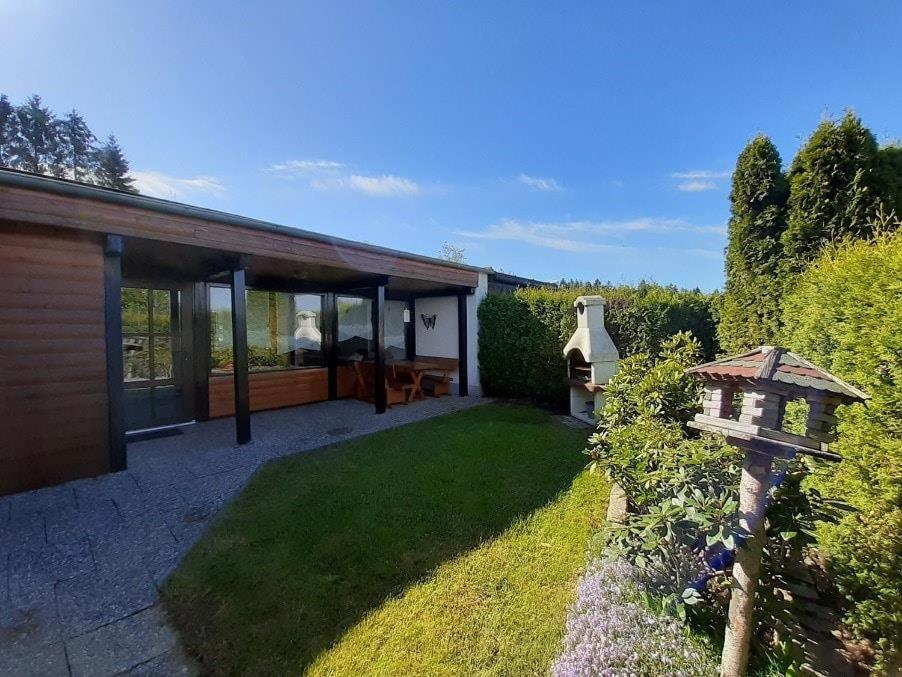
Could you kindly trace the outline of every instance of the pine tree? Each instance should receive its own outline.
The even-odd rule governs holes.
[[[88,181],[95,170],[95,160],[96,156],[94,146],[96,139],[83,118],[74,108],[61,122],[61,136],[65,141],[64,146],[66,150],[65,159],[65,167],[75,181]]]
[[[57,142],[57,127],[53,113],[48,107],[42,105],[42,101],[40,95],[31,95],[25,104],[16,108],[18,131],[13,151],[17,168],[38,174],[47,172],[53,164],[53,155]]]
[[[828,120],[821,123],[794,159],[789,175],[790,189],[787,229],[783,237],[789,273],[801,272],[827,242],[847,236],[866,237],[873,234],[873,222],[881,203],[880,189],[882,182],[878,170],[878,146],[873,135],[852,112],[847,112],[840,121]]]
[[[96,178],[99,185],[133,193],[139,192],[133,185],[134,179],[128,176],[129,165],[114,135],[111,134],[96,152]]]
[[[0,167],[13,167],[13,153],[15,142],[18,136],[18,121],[15,109],[5,94],[0,94]]]
[[[758,135],[748,143],[738,157],[730,195],[731,213],[726,261],[726,289],[721,301],[718,337],[723,350],[733,353],[755,346],[772,343],[779,327],[780,276],[782,249],[781,240],[786,228],[785,218],[788,184],[782,169],[782,160],[775,146],[766,135]]]

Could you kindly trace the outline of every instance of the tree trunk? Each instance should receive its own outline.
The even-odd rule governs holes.
[[[737,549],[733,572],[730,605],[722,655],[721,670],[722,677],[742,677],[747,674],[751,634],[754,628],[753,619],[755,596],[761,565],[761,557],[765,535],[764,522],[764,511],[767,494],[770,487],[772,459],[764,454],[747,451],[740,484],[740,526],[752,536]]]

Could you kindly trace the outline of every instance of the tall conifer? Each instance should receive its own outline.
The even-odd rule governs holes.
[[[789,273],[800,272],[815,258],[827,242],[849,236],[856,238],[873,235],[874,221],[881,203],[880,191],[883,182],[879,172],[877,143],[873,135],[852,112],[847,112],[840,121],[826,120],[820,124],[796,156],[789,173],[790,191],[787,228],[783,238]]]
[[[96,173],[97,184],[128,192],[137,193],[138,191],[133,185],[134,179],[128,176],[129,165],[114,135],[111,134],[108,138],[96,152],[96,160],[97,164]]]
[[[782,169],[782,160],[775,146],[767,136],[759,135],[750,141],[738,157],[730,195],[731,213],[726,261],[726,289],[721,302],[718,336],[721,345],[726,352],[738,352],[750,347],[772,343],[779,325],[779,302],[781,294],[779,275],[782,253],[781,239],[786,229],[785,213],[789,186]]]

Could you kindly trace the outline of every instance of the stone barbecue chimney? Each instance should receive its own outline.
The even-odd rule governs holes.
[[[617,371],[619,358],[619,352],[604,327],[604,314],[605,300],[599,296],[579,296],[574,303],[577,313],[577,329],[564,348],[564,355],[568,361],[568,372],[570,387],[570,401],[571,415],[590,423],[595,423],[595,412],[601,409],[604,403],[604,387]]]

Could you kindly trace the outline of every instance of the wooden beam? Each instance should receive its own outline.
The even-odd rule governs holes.
[[[458,358],[459,362],[458,371],[458,394],[463,397],[467,397],[469,393],[468,380],[468,321],[467,304],[468,294],[464,293],[459,293],[457,297],[458,313]]]
[[[127,467],[127,456],[124,425],[124,378],[122,338],[122,275],[121,264],[123,249],[123,237],[116,235],[107,235],[104,250],[104,303],[105,325],[108,446],[109,468],[111,472],[124,471]]]
[[[97,191],[76,186],[62,185],[55,191],[0,184],[0,219],[16,222],[34,223],[197,246],[224,252],[250,254],[356,271],[368,275],[384,275],[431,281],[440,284],[476,286],[479,272],[416,256],[254,221],[236,216],[133,196]],[[19,182],[33,182],[32,177],[20,177]],[[80,195],[60,194],[63,190]],[[11,177],[3,177],[8,185]]]
[[[245,270],[240,268],[232,271],[230,281],[231,293],[233,347],[233,362],[236,430],[236,440],[239,445],[248,443],[251,439],[251,431],[249,397],[246,297]]]
[[[387,403],[385,364],[384,340],[385,334],[385,285],[376,286],[372,304],[372,314],[374,349],[374,400],[376,413],[381,414],[386,411]]]

